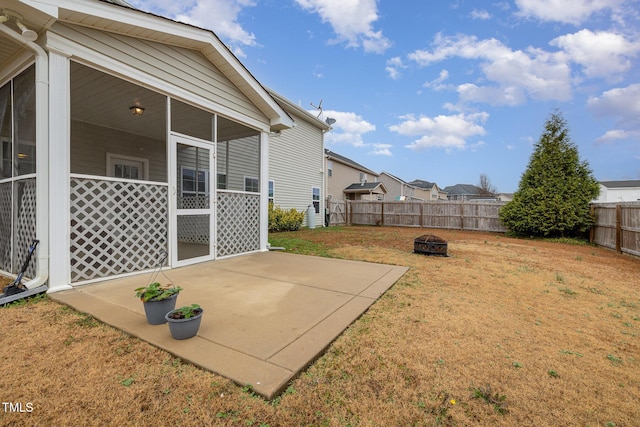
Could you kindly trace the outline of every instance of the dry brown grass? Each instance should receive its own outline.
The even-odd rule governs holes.
[[[32,402],[34,411],[20,414],[0,412],[0,425],[159,425],[379,426],[384,425],[449,426],[481,425],[490,426],[640,426],[640,260],[595,247],[513,239],[496,234],[433,230],[351,227],[335,229],[304,230],[291,236],[323,244],[330,256],[410,266],[410,271],[327,349],[326,353],[296,379],[282,396],[270,403],[223,378],[184,364],[165,352],[46,299],[1,310],[0,352],[3,362],[0,391],[3,402]],[[412,253],[414,237],[431,232],[449,241],[450,258],[428,257]]]

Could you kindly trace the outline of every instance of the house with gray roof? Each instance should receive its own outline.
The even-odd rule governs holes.
[[[627,202],[640,201],[640,180],[621,180],[617,181],[603,181],[599,182],[600,186],[600,196],[593,202],[598,203]]]
[[[334,200],[384,200],[388,189],[379,181],[379,174],[364,166],[346,157],[325,148],[325,169],[327,194],[327,198]]]
[[[448,200],[453,201],[466,201],[466,200],[483,198],[483,194],[482,190],[478,187],[474,185],[466,184],[455,184],[457,185],[449,186],[445,187],[444,190],[447,194]]]
[[[442,189],[435,183],[419,179],[415,179],[409,183],[409,184],[422,189],[429,193],[425,200],[429,200],[433,201],[438,200],[447,200],[447,195],[446,191]]]

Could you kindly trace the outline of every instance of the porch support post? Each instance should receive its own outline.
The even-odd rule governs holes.
[[[269,219],[268,218],[268,204],[269,172],[269,132],[261,132],[260,147],[260,251],[267,251]]]
[[[48,191],[51,197],[49,209],[49,217],[50,231],[49,235],[50,251],[49,292],[71,289],[70,282],[70,238],[69,233],[70,219],[70,62],[67,55],[58,51],[50,51],[49,58],[50,84],[50,120],[49,124],[50,144]]]

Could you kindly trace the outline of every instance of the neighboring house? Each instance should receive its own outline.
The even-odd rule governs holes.
[[[327,198],[335,200],[383,200],[386,193],[386,188],[378,182],[378,174],[354,161],[325,148],[325,162]]]
[[[360,183],[354,183],[344,189],[345,199],[349,200],[380,201],[384,201],[387,193],[385,185],[381,182],[364,182]]]
[[[432,200],[430,201],[441,200],[447,200],[447,192],[439,188],[438,184],[423,180],[417,179],[409,183],[409,184],[422,189],[428,193],[426,200]]]
[[[499,193],[497,194],[496,195],[497,200],[503,202],[508,202],[513,200],[514,193]]]
[[[424,189],[406,182],[392,174],[383,171],[379,175],[379,179],[385,186],[388,192],[386,196],[387,200],[406,201],[421,201],[430,200],[431,195],[430,192]]]
[[[446,192],[448,200],[453,201],[464,201],[472,199],[480,199],[484,198],[482,190],[478,187],[474,185],[466,184],[457,184],[452,186],[448,186],[444,188],[444,192]]]
[[[310,146],[319,145],[317,131],[323,127],[283,101],[284,109],[212,32],[134,9],[119,0],[3,0],[0,27],[0,270],[16,274],[32,239],[40,239],[35,266],[28,271],[30,289],[47,282],[51,293],[75,285],[155,268],[166,250],[169,268],[244,253],[267,250],[269,179],[274,179],[275,194],[287,178],[281,178],[277,159],[273,159],[274,175],[269,173],[269,149],[279,156],[278,138],[288,145],[294,120],[286,110],[299,119],[297,125],[315,135]],[[322,180],[298,177],[302,187],[307,187],[304,204],[315,202],[313,190]],[[306,153],[302,135],[298,151],[293,152],[288,164],[296,164]],[[322,152],[317,162],[309,160],[308,171],[321,178]]]
[[[598,203],[617,202],[640,201],[640,180],[625,180],[621,181],[600,181],[600,193],[598,198],[594,202]]]
[[[322,226],[324,222],[325,203],[324,144],[324,133],[330,129],[330,125],[273,91],[268,90],[274,98],[296,122],[294,127],[275,134],[270,137],[269,152],[269,200],[284,209],[294,208],[305,213],[304,224],[314,226]],[[308,216],[309,206],[313,208],[314,215],[310,220]]]

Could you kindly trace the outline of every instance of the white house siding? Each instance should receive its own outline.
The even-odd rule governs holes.
[[[245,177],[257,179],[259,180],[260,176],[260,135],[247,137],[229,141],[219,141],[217,148],[217,174],[221,174],[226,175],[226,185],[225,189],[236,191],[245,191]]]
[[[199,96],[238,113],[264,123],[268,122],[265,116],[248,98],[199,52],[187,49],[129,37],[113,33],[102,32],[85,27],[56,23],[50,30],[68,41],[63,42],[54,37],[48,44],[54,48],[59,44],[66,44],[60,49],[68,53],[69,45],[75,45],[79,50],[83,48],[99,53],[107,61],[114,60],[140,71],[146,76],[150,76],[171,84],[180,89]],[[82,55],[82,51],[74,54]]]
[[[640,185],[636,187],[616,187],[608,188],[600,183],[600,192],[599,197],[594,201],[597,203],[626,202],[633,201],[640,201]]]
[[[76,141],[71,144],[71,172],[78,174],[108,176],[106,169],[106,156],[108,152],[121,155],[146,159],[149,163],[149,181],[167,182],[166,172],[166,145],[164,141],[159,140],[112,129],[105,131],[103,127],[87,123],[72,121],[71,126],[71,133]]]
[[[323,161],[324,157],[323,138],[322,130],[306,121],[300,116],[288,111],[293,117],[296,124],[294,128],[282,131],[280,135],[270,137],[269,179],[274,182],[274,204],[284,209],[294,208],[305,213],[304,224],[309,224],[306,212],[308,208],[312,203],[312,187],[320,188],[320,212],[315,215],[314,226],[321,226],[324,222],[324,210]]]

